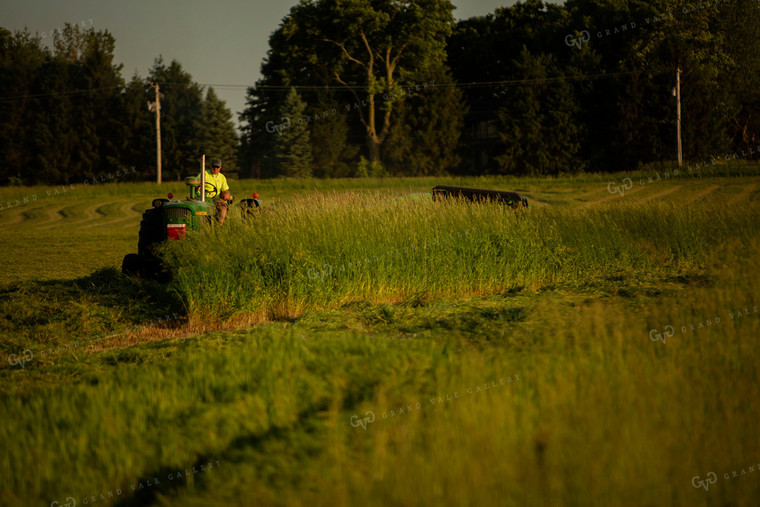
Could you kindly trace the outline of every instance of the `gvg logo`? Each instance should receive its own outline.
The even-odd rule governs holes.
[[[75,507],[76,505],[76,500],[72,497],[67,497],[66,499],[66,503],[62,504],[60,504],[57,500],[52,502],[49,507]]]
[[[590,38],[590,34],[586,29],[579,33],[581,34],[580,37],[576,37],[572,34],[568,34],[565,38],[565,44],[569,47],[575,46],[578,49],[582,49],[583,44],[589,42]]]
[[[323,281],[332,274],[333,270],[333,266],[329,264],[324,264],[321,270],[317,270],[311,267],[308,271],[308,275],[309,279],[314,280],[318,280]]]
[[[266,128],[267,132],[272,133],[277,132],[278,135],[282,135],[282,131],[287,129],[291,127],[291,121],[289,117],[282,117],[279,124],[276,124],[272,121],[266,122]]]
[[[657,329],[650,330],[649,336],[652,341],[661,341],[664,345],[666,342],[666,338],[674,336],[675,330],[673,326],[667,325],[664,330],[661,334]]]
[[[693,477],[692,482],[693,487],[696,488],[703,487],[707,492],[709,489],[709,485],[717,483],[717,476],[714,472],[710,472],[705,479],[702,479],[698,476]]]
[[[623,185],[618,185],[615,181],[608,183],[608,190],[612,195],[619,193],[623,197],[625,191],[630,189],[633,187],[633,183],[631,179],[627,177],[623,179]]]
[[[13,366],[19,365],[23,368],[25,368],[25,363],[33,360],[34,356],[32,351],[27,349],[22,352],[20,356],[17,356],[14,354],[9,355],[8,359],[10,364]]]
[[[351,416],[350,420],[351,426],[356,427],[360,426],[365,430],[367,429],[367,425],[375,422],[376,418],[374,412],[369,411],[364,414],[364,417],[360,418],[356,415]]]

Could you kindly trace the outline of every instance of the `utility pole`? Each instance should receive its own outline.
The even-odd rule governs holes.
[[[148,103],[149,111],[156,113],[157,149],[157,182],[160,186],[162,182],[161,153],[160,117],[160,95],[158,82],[153,84],[155,88],[156,101]]]
[[[681,126],[681,104],[680,83],[680,79],[681,71],[680,66],[677,67],[676,82],[676,87],[675,92],[677,103],[677,152],[678,164],[680,168],[682,165],[682,149]]]
[[[160,118],[160,103],[159,84],[155,83],[156,104],[155,108],[156,114],[157,144],[157,183],[160,185],[162,182],[161,152]],[[679,114],[679,122],[680,120],[680,112]],[[679,144],[680,142],[680,136],[679,138]]]

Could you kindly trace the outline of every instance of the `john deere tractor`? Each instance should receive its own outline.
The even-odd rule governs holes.
[[[152,200],[152,207],[144,212],[140,224],[137,254],[131,253],[123,257],[122,272],[127,275],[153,279],[164,282],[170,280],[170,274],[164,269],[154,250],[156,245],[167,240],[182,240],[189,231],[199,231],[215,222],[216,210],[215,204],[206,198],[213,198],[217,191],[205,182],[205,171],[201,171],[201,178],[193,177],[185,178],[185,182],[190,188],[190,197],[183,199],[173,200],[173,195],[168,193],[168,198],[160,198]],[[245,199],[241,201],[241,207],[246,215],[259,206],[258,195],[253,193],[253,199]]]

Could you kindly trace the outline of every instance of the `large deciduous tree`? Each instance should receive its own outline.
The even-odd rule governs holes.
[[[280,27],[270,38],[270,52],[262,68],[262,79],[248,92],[248,106],[242,115],[244,156],[254,160],[271,160],[273,135],[264,125],[281,123],[279,115],[288,88],[295,85],[307,105],[305,114],[311,118],[311,140],[313,147],[330,148],[328,152],[314,149],[315,175],[342,176],[351,173],[345,161],[356,161],[357,147],[362,146],[370,161],[377,162],[386,154],[392,157],[394,146],[385,151],[382,146],[397,127],[408,132],[408,121],[424,121],[403,113],[402,102],[413,96],[417,104],[429,108],[444,95],[450,100],[445,109],[450,125],[460,125],[464,106],[455,91],[437,94],[429,88],[425,93],[409,94],[404,91],[421,83],[445,67],[445,39],[453,27],[452,6],[448,0],[323,0],[303,2],[293,8]],[[427,167],[435,172],[451,169],[457,158],[453,154],[458,136],[423,126],[417,129],[417,141],[424,144],[425,157],[435,157],[434,161],[414,163],[416,167]],[[321,111],[334,111],[325,118]],[[443,138],[449,144],[441,146]]]
[[[722,6],[722,14],[716,28],[719,32],[724,34],[725,48],[733,63],[731,71],[721,75],[723,84],[730,95],[730,109],[729,130],[735,149],[748,151],[760,145],[760,4],[755,0],[736,0]]]
[[[349,89],[356,99],[367,104],[366,108],[358,109],[360,121],[366,132],[369,162],[379,162],[380,148],[390,132],[393,116],[394,96],[400,96],[404,81],[413,81],[418,72],[427,70],[445,60],[445,38],[451,34],[454,22],[452,14],[453,6],[449,0],[423,0],[411,1],[389,0],[326,0],[316,5],[332,23],[325,26],[324,42],[335,47],[332,55],[334,80]]]
[[[729,150],[730,138],[727,130],[730,118],[737,110],[737,105],[731,103],[729,88],[724,85],[734,66],[726,40],[726,34],[721,32],[721,19],[725,16],[727,5],[689,3],[682,0],[663,0],[652,4],[642,5],[634,12],[642,24],[642,36],[631,39],[622,62],[623,69],[634,73],[620,100],[622,142],[620,151],[625,157],[646,161],[676,159],[676,101],[673,95],[677,70],[681,68],[682,133],[684,158],[689,159],[703,159]]]

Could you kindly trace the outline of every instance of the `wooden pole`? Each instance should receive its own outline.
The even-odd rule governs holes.
[[[205,154],[206,153],[202,154],[201,163],[201,177],[200,181],[201,189],[201,201],[205,203]]]
[[[162,182],[161,150],[160,120],[160,103],[159,84],[155,83],[156,104],[155,108],[156,112],[157,145],[157,183],[160,185]]]
[[[680,168],[682,165],[682,148],[681,125],[681,104],[680,83],[680,79],[681,71],[680,66],[677,68],[676,85],[677,113],[677,152],[678,164]]]

